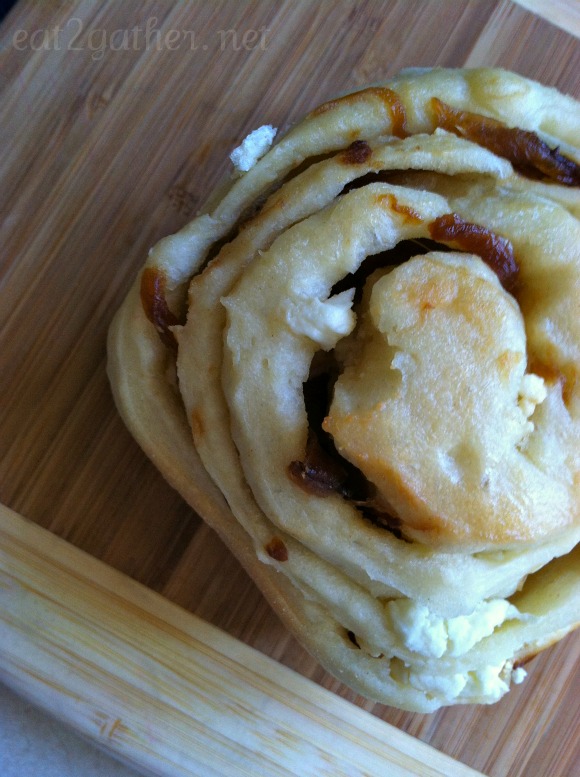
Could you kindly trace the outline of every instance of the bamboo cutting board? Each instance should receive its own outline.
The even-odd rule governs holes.
[[[135,0],[36,2],[20,0],[0,29],[1,224],[0,289],[0,503],[0,677],[113,751],[158,774],[468,774],[471,768],[493,777],[580,774],[578,742],[580,638],[571,636],[530,663],[528,679],[494,707],[448,709],[432,715],[416,715],[369,703],[330,678],[289,636],[233,557],[160,477],[125,430],[113,406],[105,374],[105,338],[108,325],[152,243],[186,223],[226,171],[228,153],[248,131],[266,122],[281,128],[332,95],[382,79],[407,66],[501,65],[580,97],[580,15],[576,0],[509,2],[505,0],[392,0],[360,2],[313,0],[191,2]]]

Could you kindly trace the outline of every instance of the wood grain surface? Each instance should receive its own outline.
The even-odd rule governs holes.
[[[142,773],[163,777],[333,777],[365,777],[385,774],[391,777],[477,777],[481,774],[359,708],[234,638],[0,504],[0,677],[15,690],[49,711]]]
[[[352,2],[329,0],[269,0],[208,2],[83,0],[41,3],[20,0],[0,27],[0,245],[0,501],[83,550],[311,680],[490,777],[571,776],[580,772],[578,743],[580,639],[573,635],[531,662],[527,681],[493,707],[455,708],[420,716],[373,704],[353,694],[328,675],[289,636],[231,554],[161,478],[126,431],[115,410],[105,375],[105,338],[109,323],[152,243],[186,223],[227,170],[227,153],[253,128],[267,122],[282,128],[333,94],[378,81],[407,66],[501,65],[580,97],[580,28],[569,3],[526,2],[536,13],[506,0],[383,0]]]

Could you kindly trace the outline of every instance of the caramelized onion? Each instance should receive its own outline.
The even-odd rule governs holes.
[[[273,537],[265,546],[265,550],[270,557],[280,562],[286,562],[288,559],[288,550],[282,539],[278,537]]]
[[[476,224],[465,222],[457,213],[448,213],[434,220],[429,226],[429,231],[432,239],[455,243],[460,249],[479,255],[489,267],[494,270],[503,286],[509,291],[514,290],[519,272],[519,268],[515,259],[511,242],[488,229]]]
[[[170,310],[165,296],[166,286],[166,279],[164,274],[156,268],[146,267],[143,272],[141,280],[140,292],[142,307],[149,321],[153,323],[164,345],[173,351],[177,352],[177,342],[174,334],[170,328],[180,323],[178,317]]]
[[[580,186],[580,166],[572,160],[560,154],[558,148],[552,149],[533,132],[507,126],[501,122],[485,116],[455,109],[435,97],[430,101],[436,116],[437,126],[481,145],[499,156],[508,159],[516,170],[524,176],[536,179],[547,179],[568,186]]]

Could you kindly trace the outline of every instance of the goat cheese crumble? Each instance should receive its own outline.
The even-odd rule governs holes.
[[[439,658],[446,654],[452,656],[462,656],[483,638],[493,633],[494,629],[508,619],[523,617],[517,608],[504,599],[494,599],[481,603],[472,614],[450,618],[442,618],[432,613],[426,606],[407,599],[399,599],[388,602],[387,608],[395,629],[408,649],[426,656]]]
[[[236,169],[241,172],[248,172],[257,162],[269,149],[278,130],[270,125],[265,125],[253,131],[244,139],[240,145],[231,152],[230,158]]]
[[[325,350],[331,350],[341,337],[348,335],[354,329],[356,318],[352,308],[354,296],[354,289],[349,289],[323,301],[316,298],[306,300],[297,305],[288,306],[286,313],[286,321],[291,330],[296,334],[304,334],[317,343]]]

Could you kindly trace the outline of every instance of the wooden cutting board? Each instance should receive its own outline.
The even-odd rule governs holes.
[[[304,699],[332,707],[333,698],[350,730],[372,731],[375,744],[384,736],[384,765],[399,748],[398,742],[422,742],[453,758],[436,773],[461,774],[461,763],[494,777],[549,775],[553,777],[580,773],[578,744],[580,638],[573,635],[531,662],[527,681],[493,707],[448,709],[432,715],[411,714],[367,702],[327,675],[289,636],[234,558],[161,478],[126,431],[115,410],[105,375],[105,338],[109,323],[152,243],[186,223],[227,169],[227,154],[249,130],[266,122],[282,128],[333,94],[378,81],[407,66],[501,65],[580,97],[580,15],[576,1],[527,0],[519,4],[502,0],[437,0],[193,2],[120,0],[47,2],[19,1],[0,28],[0,216],[0,502],[11,508],[0,512],[3,593],[16,585],[43,593],[64,585],[52,616],[64,629],[63,611],[77,613],[80,632],[116,590],[117,620],[137,629],[126,638],[147,653],[147,622],[180,618],[187,634],[208,624],[203,651],[218,650],[223,632],[229,649],[242,643],[240,666],[257,659],[254,679],[236,678],[251,685],[278,665],[286,688],[300,675],[293,703],[310,719]],[[28,654],[26,684],[17,677],[15,641],[10,659],[0,638],[0,676],[46,706],[56,708],[41,676],[53,654]],[[17,627],[28,640],[43,632],[32,619],[39,602],[29,611],[23,604],[0,623],[0,636]],[[83,731],[123,753],[110,730],[98,717]],[[428,750],[417,744],[418,761],[406,760],[397,774],[427,774]],[[58,695],[57,715],[76,722],[66,692]],[[244,761],[244,773],[262,774],[259,752],[253,765]],[[295,751],[308,732],[303,722],[294,729]],[[68,596],[66,586],[88,592],[93,580],[95,596]],[[344,729],[336,729],[328,750],[345,741]],[[143,677],[144,665],[135,661],[123,670]],[[297,760],[288,773],[315,774]],[[263,685],[258,706],[275,691]],[[57,628],[51,636],[54,651],[59,640]],[[60,544],[37,526],[67,541]],[[22,523],[12,510],[34,523]]]

